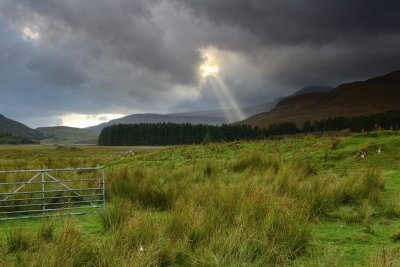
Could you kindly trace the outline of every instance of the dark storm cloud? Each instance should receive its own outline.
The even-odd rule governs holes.
[[[250,0],[246,1],[238,0],[193,0],[189,1],[181,0],[180,2],[188,6],[197,14],[218,23],[237,26],[251,32],[255,38],[268,43],[283,44],[332,42],[342,39],[356,39],[363,36],[390,34],[398,34],[400,19],[399,13],[400,7],[400,2],[395,0],[382,1],[368,0],[342,0],[332,1],[310,0],[295,1],[289,0]]]
[[[152,15],[160,4],[156,1],[95,1],[53,1],[46,0],[40,1],[0,1],[0,44],[3,54],[0,58],[2,72],[0,74],[5,76],[0,85],[3,95],[2,102],[7,98],[15,102],[1,103],[0,112],[28,123],[33,113],[56,117],[66,113],[126,113],[142,111],[165,111],[168,107],[169,102],[177,101],[190,93],[197,82],[197,66],[200,59],[198,48],[174,39],[168,40],[169,36],[164,26]],[[35,39],[24,36],[23,32],[26,27],[37,32],[39,37]],[[41,96],[36,104],[25,103],[32,99],[31,95]],[[11,108],[22,106],[18,109]]]
[[[0,112],[35,126],[60,123],[60,115],[71,113],[92,114],[146,112],[168,112],[207,108],[218,108],[218,102],[212,88],[201,82],[198,73],[202,50],[211,48],[220,63],[221,75],[239,103],[245,105],[267,102],[307,85],[335,85],[343,82],[370,77],[400,68],[400,15],[400,1],[345,0],[331,1],[306,0],[300,1],[278,0],[124,0],[107,1],[71,0],[66,1],[46,0],[1,0],[0,8]]]
[[[292,86],[299,86],[311,83],[320,83],[333,84],[348,80],[367,77],[395,69],[400,67],[400,53],[397,48],[400,44],[400,2],[393,0],[386,1],[364,0],[349,1],[345,0],[331,1],[309,0],[298,1],[284,0],[251,0],[247,1],[235,0],[216,1],[212,0],[196,0],[188,1],[178,1],[187,6],[193,13],[218,25],[227,25],[234,26],[252,36],[246,44],[238,47],[221,39],[212,40],[221,49],[227,49],[236,50],[247,55],[265,69],[266,78],[279,81]]]
[[[89,46],[90,56],[101,56],[101,53],[109,53],[117,59],[159,72],[169,74],[177,83],[186,83],[194,80],[193,63],[198,57],[197,51],[180,51],[180,57],[172,57],[174,46],[169,47],[164,41],[163,25],[154,24],[151,11],[158,1],[137,0],[133,1],[126,0],[108,1],[81,1],[77,0],[65,1],[44,0],[42,1],[19,1],[17,5],[14,1],[6,1],[2,7],[4,16],[19,24],[34,23],[45,24],[42,42],[47,44],[46,50],[53,48],[53,42],[56,46],[60,46],[60,40],[67,42],[64,46],[69,45],[66,49],[67,54],[71,46],[78,45],[85,49]],[[73,40],[66,39],[71,33]]]

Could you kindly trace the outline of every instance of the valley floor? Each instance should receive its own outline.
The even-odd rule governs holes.
[[[344,137],[288,137],[281,140],[270,140],[213,144],[205,146],[149,147],[113,147],[11,146],[0,146],[0,170],[105,166],[107,181],[107,207],[97,213],[70,218],[24,220],[0,222],[0,266],[215,266],[254,266],[277,265],[300,266],[396,266],[400,264],[400,132],[383,131],[378,133],[360,134]],[[355,158],[359,149],[368,152],[365,159]],[[133,150],[134,156],[126,156],[128,150]]]

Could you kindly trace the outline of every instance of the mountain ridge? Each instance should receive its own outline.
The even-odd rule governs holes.
[[[331,90],[326,92],[315,92],[290,96],[280,101],[271,111],[258,114],[238,123],[245,124],[249,124],[253,126],[266,127],[272,124],[282,122],[292,122],[300,125],[306,121],[310,120],[312,121],[335,116],[343,116],[350,117],[360,115],[368,115],[398,109],[400,108],[400,71],[394,71],[387,74],[362,81],[356,81],[342,84]]]
[[[226,123],[233,123],[233,121],[228,121],[225,116],[223,112],[232,112],[231,108],[226,110],[217,110],[197,111],[176,113],[162,114],[150,113],[134,114],[128,115],[118,119],[113,120],[93,126],[85,128],[85,129],[100,133],[102,129],[108,126],[115,124],[145,123],[160,123],[165,122],[180,123],[203,124],[218,125]],[[272,101],[257,105],[243,108],[243,112],[246,114],[254,114],[258,113],[263,110],[268,110],[274,107],[277,103],[276,101]]]
[[[1,132],[13,135],[17,135],[23,137],[31,139],[39,139],[43,136],[40,132],[33,129],[20,122],[10,119],[1,114],[0,115],[0,130]]]
[[[115,124],[145,123],[160,123],[165,122],[180,123],[203,124],[209,124],[214,125],[234,123],[234,121],[228,121],[224,113],[234,112],[231,109],[218,109],[214,110],[198,111],[176,113],[164,114],[148,113],[127,115],[127,116],[97,125],[85,128],[95,132],[100,133],[103,128]],[[246,117],[249,117],[273,109],[285,96],[277,98],[273,101],[251,106],[243,107],[242,110]],[[297,91],[292,95],[301,94],[307,91],[326,91],[331,89],[325,86],[308,86]]]

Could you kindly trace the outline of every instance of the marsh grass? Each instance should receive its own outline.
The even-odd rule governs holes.
[[[47,218],[49,219],[45,219],[41,224],[38,230],[38,238],[46,242],[50,242],[53,240],[54,236],[55,228],[55,224],[52,219]]]
[[[254,264],[285,263],[303,253],[310,239],[309,216],[307,206],[293,198],[273,191],[268,181],[260,174],[254,175],[253,172],[273,175],[280,167],[275,158],[271,159],[267,156],[257,155],[246,160],[244,166],[242,161],[234,163],[232,172],[224,170],[219,164],[207,162],[198,169],[189,173],[178,169],[167,171],[160,170],[126,169],[113,170],[110,184],[109,195],[120,196],[101,211],[101,218],[104,229],[115,232],[116,244],[121,250],[142,252],[146,255],[153,255],[154,261],[161,265],[190,265],[196,263],[200,265],[212,255],[220,255],[213,260],[220,265],[245,263]],[[152,196],[155,192],[163,192],[169,198],[165,201],[170,203],[167,208],[161,208]],[[127,210],[135,209],[130,203],[136,203],[137,212],[128,215]],[[164,177],[151,184],[147,184],[151,177]],[[157,190],[164,184],[173,192]],[[243,171],[248,170],[243,174],[236,174],[239,170]],[[185,174],[185,180],[177,178]],[[152,205],[147,205],[149,200],[153,201]]]
[[[234,172],[242,172],[246,170],[261,171],[269,169],[273,169],[275,173],[279,170],[280,166],[280,161],[279,154],[275,154],[272,156],[267,156],[259,151],[255,151],[250,154],[245,154],[239,155],[238,159],[232,163],[231,168]]]
[[[102,226],[104,230],[108,230],[117,229],[122,226],[133,213],[133,206],[131,202],[125,199],[120,198],[116,198],[110,203],[104,207],[102,207],[99,213]]]
[[[393,218],[391,219],[399,218],[400,216],[400,200],[398,196],[396,197],[395,197],[387,199],[381,199],[379,203],[379,208],[381,213],[383,214],[388,218]]]
[[[344,258],[344,254],[343,251],[341,251],[337,245],[329,244],[327,244],[323,246],[322,245],[321,252],[316,255],[313,255],[309,261],[303,264],[296,265],[296,266],[309,267],[307,266],[316,267],[325,266],[334,267],[338,267],[345,266],[343,258]]]
[[[366,266],[373,267],[384,267],[399,266],[400,264],[400,251],[397,249],[393,249],[383,248],[380,252],[380,253],[376,255],[370,256],[370,258],[367,262]]]
[[[203,170],[203,176],[209,178],[211,178],[220,173],[221,167],[217,164],[213,162],[209,161],[206,161],[201,167]]]
[[[365,215],[354,205],[364,201],[375,202],[380,196],[379,192],[384,188],[379,173],[372,171],[358,177],[339,178],[328,175],[318,175],[314,166],[307,161],[296,158],[287,164],[282,164],[277,154],[269,155],[258,152],[251,155],[245,155],[225,166],[209,161],[197,164],[198,168],[188,172],[186,167],[169,170],[137,167],[112,169],[108,173],[108,205],[100,210],[100,220],[107,237],[104,241],[111,247],[92,244],[86,240],[82,232],[73,220],[68,220],[60,232],[55,235],[51,223],[45,223],[39,228],[38,239],[52,244],[52,253],[58,257],[38,262],[38,266],[42,264],[53,266],[62,261],[66,266],[95,265],[121,260],[128,265],[143,266],[150,265],[169,266],[206,265],[212,261],[215,265],[237,265],[244,264],[261,266],[271,264],[286,265],[303,254],[311,241],[310,222],[315,217],[324,216],[333,210],[338,209],[336,216],[349,223],[356,223],[364,220]],[[22,241],[18,241],[15,250],[28,249],[31,245]],[[35,244],[39,247],[36,254],[44,253],[46,245]],[[26,240],[25,235],[15,236],[15,240]],[[33,259],[27,257],[24,261],[29,262]],[[109,256],[106,260],[102,254]]]
[[[122,168],[123,169],[112,170],[109,174],[108,190],[111,194],[110,200],[114,196],[128,199],[132,202],[136,202],[145,207],[154,209],[165,210],[171,207],[177,194],[176,189],[171,183],[167,183],[162,177],[163,173],[155,173],[145,169],[137,168],[132,169]]]
[[[336,212],[332,213],[331,214],[332,217],[339,219],[343,221],[348,224],[353,224],[362,222],[365,219],[362,213],[358,211],[355,207],[351,206],[341,206]]]
[[[16,252],[23,251],[30,249],[32,244],[32,238],[30,234],[23,228],[19,225],[18,227],[12,230],[7,236],[6,243],[7,251],[8,253],[12,253]]]
[[[67,218],[62,227],[53,237],[51,241],[44,242],[41,238],[33,240],[35,249],[34,253],[22,254],[19,257],[19,261],[21,266],[81,266],[101,266],[101,260],[99,247],[96,244],[83,239],[83,234],[81,229],[76,223],[74,218]],[[41,230],[39,230],[38,234],[39,238]]]
[[[380,195],[384,188],[384,183],[381,172],[373,171],[369,171],[365,174],[348,176],[340,178],[328,174],[322,175],[316,175],[313,169],[307,161],[304,161],[295,163],[280,170],[273,181],[273,186],[276,192],[291,196],[306,203],[310,208],[311,214],[315,216],[324,216],[329,212],[343,205],[356,205],[367,199],[375,203],[379,203],[380,199]]]
[[[300,148],[299,140],[280,140],[269,143],[212,144],[208,146],[184,146],[122,160],[119,154],[96,152],[99,158],[83,149],[75,151],[62,149],[46,150],[47,155],[39,155],[32,165],[55,166],[60,163],[66,166],[98,165],[107,160],[116,160],[117,164],[106,169],[107,181],[107,205],[99,211],[99,222],[103,229],[93,234],[86,233],[74,219],[66,219],[62,225],[45,220],[33,234],[17,228],[12,231],[3,245],[7,264],[18,262],[21,266],[289,266],[312,250],[314,238],[312,228],[318,221],[335,220],[347,226],[360,225],[365,236],[375,235],[372,221],[376,216],[395,217],[400,213],[396,200],[385,197],[385,183],[382,172],[367,168],[338,175],[334,169],[322,164],[324,155],[329,139],[320,140],[314,137],[309,139],[310,147],[321,140],[321,151],[308,157],[290,150]],[[325,246],[309,257],[305,266],[342,266],[343,251],[337,246]],[[389,251],[374,259],[378,265],[384,262],[393,262],[397,252]],[[329,164],[347,144],[344,140],[327,160]],[[10,168],[21,165],[5,161],[0,163]],[[11,176],[5,179],[11,180],[17,177]],[[10,152],[11,159],[17,155]]]

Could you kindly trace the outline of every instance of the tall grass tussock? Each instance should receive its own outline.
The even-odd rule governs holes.
[[[398,218],[400,210],[396,202],[384,197],[386,185],[383,172],[370,168],[339,175],[334,169],[324,169],[324,153],[331,140],[326,139],[318,161],[306,157],[300,153],[283,154],[282,147],[296,148],[296,142],[286,140],[269,143],[255,142],[253,150],[246,149],[246,142],[234,147],[229,144],[213,144],[209,146],[185,146],[128,158],[120,158],[117,153],[103,155],[99,158],[86,154],[86,150],[73,150],[55,149],[53,153],[62,158],[60,153],[85,154],[72,160],[64,160],[76,166],[101,164],[112,159],[117,163],[106,168],[107,183],[106,188],[107,203],[94,218],[99,227],[95,233],[86,233],[75,218],[44,220],[37,229],[28,232],[24,227],[16,228],[8,234],[6,239],[0,247],[0,258],[4,257],[6,263],[18,263],[22,266],[286,266],[295,265],[299,260],[307,256],[309,266],[341,266],[343,254],[336,246],[326,245],[314,256],[315,236],[312,231],[313,225],[325,220],[338,220],[348,226],[359,224],[366,235],[374,235],[374,229],[370,221],[378,215],[387,218]],[[395,256],[399,252],[390,250],[370,260],[383,267],[388,262],[396,263]],[[55,166],[55,161],[47,156],[37,159],[36,165]],[[341,143],[332,153],[337,153],[346,146],[346,141]],[[3,166],[12,167],[11,163],[2,162]],[[309,138],[309,142],[316,142],[317,138]],[[9,176],[7,180],[16,178]]]

